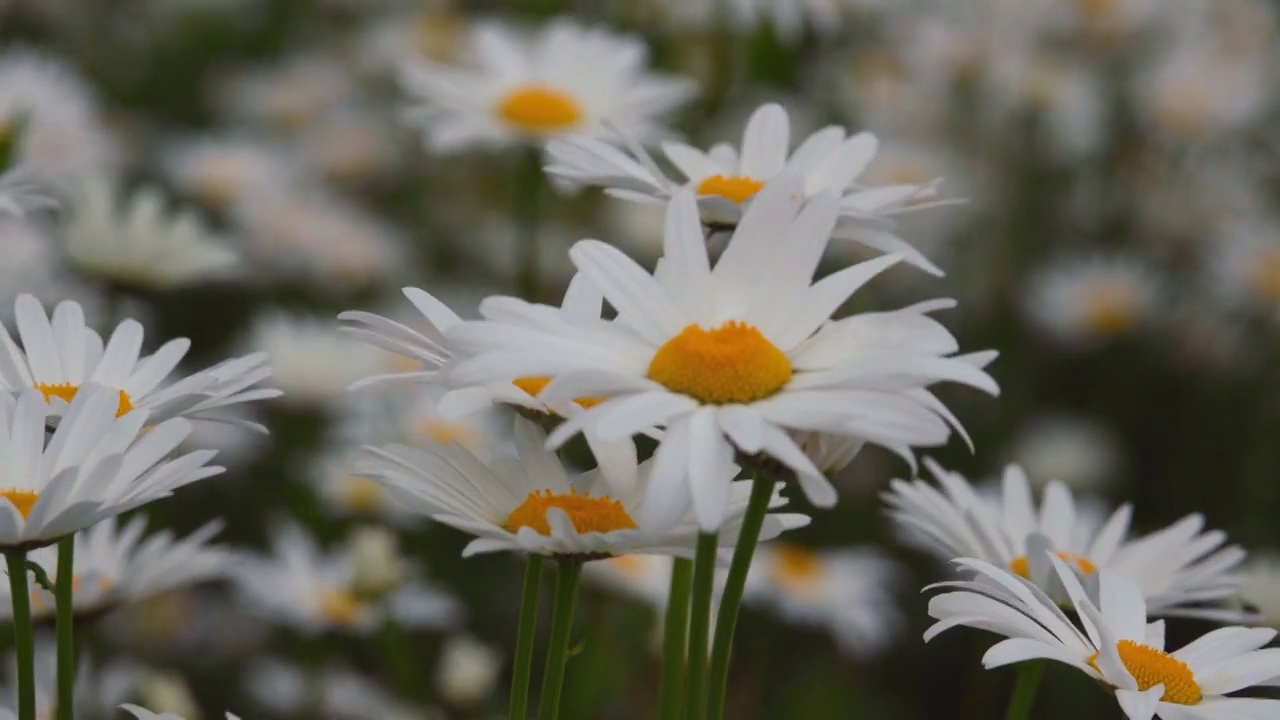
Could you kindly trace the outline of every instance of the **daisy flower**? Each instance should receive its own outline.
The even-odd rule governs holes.
[[[450,704],[467,707],[474,707],[494,696],[494,690],[502,669],[502,657],[499,651],[470,636],[460,635],[448,639],[442,649],[436,666],[435,685],[441,696]]]
[[[298,182],[299,171],[280,146],[237,136],[207,136],[175,143],[164,150],[161,161],[170,179],[184,196],[214,210],[232,210],[261,193],[277,192]]]
[[[71,263],[84,274],[126,287],[165,290],[226,278],[234,274],[240,262],[237,253],[228,246],[226,239],[213,234],[194,212],[188,210],[166,213],[164,197],[157,188],[144,188],[130,195],[123,195],[118,184],[104,177],[83,182],[70,204],[62,230],[65,251]]]
[[[1158,281],[1148,268],[1128,258],[1095,257],[1063,261],[1048,267],[1032,276],[1025,298],[1025,310],[1030,319],[1054,339],[1073,347],[1089,346],[1133,332],[1150,320],[1158,299]]]
[[[672,566],[671,556],[653,555],[622,555],[587,564],[582,571],[584,580],[649,605],[658,615],[664,615],[669,596]]]
[[[254,321],[248,346],[258,350],[272,369],[273,380],[282,390],[282,402],[301,405],[323,405],[341,397],[348,386],[360,378],[379,373],[387,367],[387,356],[375,348],[356,342],[336,332],[331,323],[319,318],[276,313],[261,316]]]
[[[45,440],[51,408],[40,391],[31,389],[18,394],[0,393],[0,496],[9,502],[0,504],[0,549],[32,549],[46,545],[112,517],[171,494],[177,488],[223,472],[224,468],[205,465],[215,454],[211,451],[196,451],[171,459],[166,459],[190,432],[190,422],[179,418],[163,421],[139,436],[151,413],[144,409],[117,416],[118,391],[90,384],[72,402],[46,444]]]
[[[187,538],[175,539],[172,531],[164,530],[143,538],[147,523],[145,518],[136,517],[122,527],[113,517],[77,534],[75,540],[75,574],[73,578],[73,602],[77,614],[95,615],[125,604],[135,603],[171,590],[225,576],[233,559],[229,552],[209,545],[208,541],[221,529],[221,522],[211,522]],[[32,551],[27,559],[41,566],[52,583],[57,581],[57,551],[53,546]],[[38,589],[33,596],[32,611],[34,617],[52,616],[55,608],[53,594]],[[0,603],[8,599],[8,589],[0,589]],[[0,605],[0,615],[8,615],[10,609]]]
[[[5,215],[21,218],[33,211],[57,207],[59,203],[45,193],[32,172],[21,166],[0,172],[0,217]]]
[[[315,54],[301,54],[285,58],[283,62],[272,66],[256,67],[241,72],[224,83],[220,89],[219,103],[225,113],[235,119],[296,132],[350,102],[354,95],[356,84],[344,62],[337,57]]]
[[[1247,565],[1243,569],[1243,578],[1240,589],[1240,597],[1247,606],[1256,609],[1262,623],[1274,628],[1280,628],[1280,553],[1271,550],[1254,554]]]
[[[1130,535],[1131,505],[1122,505],[1103,521],[1104,515],[1083,512],[1067,487],[1059,481],[1048,482],[1040,505],[1035,504],[1025,473],[1017,466],[1006,467],[999,494],[986,498],[962,476],[926,461],[939,486],[920,480],[909,482],[895,479],[883,497],[904,539],[943,560],[969,556],[1006,569],[1035,582],[1043,591],[1062,597],[1044,555],[1051,552],[1087,576],[1105,568],[1136,582],[1152,614],[1190,616],[1242,618],[1243,614],[1202,606],[1235,597],[1240,580],[1235,570],[1245,557],[1243,549],[1226,543],[1223,531],[1204,531],[1204,517],[1192,514],[1166,528],[1144,536]]]
[[[1252,223],[1242,223],[1235,220],[1224,239],[1216,244],[1210,264],[1212,285],[1211,290],[1230,307],[1250,308],[1272,316],[1280,316],[1280,242],[1276,239],[1280,228],[1274,221],[1256,221]]]
[[[306,713],[335,720],[421,720],[425,717],[434,717],[408,705],[379,685],[348,667],[331,665],[309,670],[272,658],[255,660],[249,667],[244,680],[246,690],[255,702],[278,716],[296,717]]]
[[[1076,491],[1100,490],[1116,478],[1123,464],[1123,454],[1114,433],[1097,421],[1089,417],[1051,412],[1032,419],[1014,441],[1010,452],[1013,462],[1024,469],[1029,479],[1043,485],[1051,479],[1060,481]]]
[[[86,176],[97,175],[115,166],[116,149],[99,116],[98,104],[91,89],[69,66],[42,53],[19,47],[0,54],[0,136],[10,133],[21,123],[22,131],[18,142],[17,161],[42,179],[64,188]]]
[[[105,664],[95,663],[82,652],[77,664],[74,691],[77,717],[98,720],[116,716],[115,709],[137,692],[140,679],[139,668],[130,661],[113,660]],[[37,720],[55,720],[57,705],[57,655],[53,635],[37,635],[34,650],[35,707]],[[13,685],[0,685],[0,720],[18,720],[14,707],[7,705],[17,698],[17,687]],[[11,682],[16,668],[16,659],[11,652],[2,665],[9,668]]]
[[[974,582],[944,583],[940,587],[955,589],[932,598],[928,612],[938,622],[925,633],[926,642],[951,627],[970,626],[1006,637],[983,655],[983,667],[990,669],[1031,660],[1044,659],[1067,664],[1111,689],[1128,720],[1221,720],[1274,717],[1280,712],[1280,699],[1227,697],[1229,693],[1260,685],[1280,676],[1280,648],[1263,649],[1277,634],[1275,630],[1243,627],[1218,628],[1174,652],[1166,651],[1164,621],[1150,622],[1141,589],[1122,574],[1103,569],[1097,575],[1094,594],[1087,593],[1073,568],[1057,557],[1047,556],[1057,577],[1066,589],[1079,621],[1070,620],[1047,595],[1021,577],[977,559],[960,559],[957,564],[977,575]]]
[[[788,432],[822,432],[858,438],[886,447],[914,463],[912,447],[943,445],[950,437],[949,412],[926,388],[946,379],[995,393],[999,390],[988,374],[952,354],[956,348],[954,337],[924,313],[950,303],[926,303],[894,312],[861,314],[833,321],[832,314],[861,286],[902,258],[896,254],[848,267],[814,283],[812,278],[838,217],[838,201],[832,193],[801,203],[798,178],[773,181],[751,204],[717,263],[711,267],[694,196],[682,191],[669,206],[661,273],[654,277],[613,247],[592,239],[578,242],[569,253],[578,270],[619,312],[616,321],[573,322],[547,308],[512,298],[490,298],[481,307],[488,320],[457,325],[447,338],[473,356],[448,369],[447,381],[464,386],[513,377],[544,376],[555,378],[539,395],[549,402],[592,397],[592,406],[566,419],[549,438],[555,447],[582,430],[608,442],[663,426],[666,432],[654,456],[652,487],[640,519],[651,530],[682,519],[692,502],[700,525],[709,531],[721,525],[729,496],[735,453],[769,457],[796,474],[805,493],[819,506],[830,507],[837,499],[835,489]]]
[[[648,51],[639,37],[613,35],[601,29],[586,28],[565,20],[556,20],[527,35],[494,23],[478,23],[471,35],[472,62],[465,68],[443,66],[424,60],[405,64],[402,76],[403,84],[415,105],[410,117],[424,129],[428,146],[436,152],[452,152],[475,146],[497,146],[520,142],[539,144],[550,138],[571,133],[602,134],[605,119],[637,138],[648,139],[661,134],[660,119],[692,98],[695,85],[689,80],[656,74],[646,70]]]
[[[449,626],[459,618],[460,610],[457,601],[442,591],[411,580],[391,589],[381,588],[376,593],[357,586],[361,570],[356,555],[348,548],[325,553],[310,535],[296,524],[286,523],[271,528],[271,553],[267,555],[245,554],[232,575],[246,604],[258,614],[308,635],[336,631],[366,635],[376,630],[388,616],[405,625],[436,628]]]
[[[879,143],[873,134],[864,132],[849,136],[844,128],[831,125],[811,135],[792,151],[790,147],[790,119],[784,107],[771,103],[759,107],[748,120],[740,148],[723,142],[705,151],[671,140],[662,144],[663,153],[685,179],[681,182],[670,180],[634,142],[629,153],[592,136],[572,136],[548,144],[548,173],[576,184],[603,186],[616,197],[644,202],[666,202],[681,186],[697,195],[703,222],[712,227],[735,226],[760,192],[772,179],[791,174],[802,180],[795,193],[807,198],[830,192],[838,196],[840,222],[836,230],[837,238],[853,240],[878,250],[903,254],[909,262],[939,276],[943,273],[922,254],[892,232],[892,216],[933,205],[939,181],[869,187],[858,180],[875,158]]]
[[[185,720],[181,716],[171,713],[155,713],[136,705],[128,704],[119,706],[138,720]],[[226,720],[240,720],[239,717],[227,711],[225,716]]]
[[[638,526],[634,518],[653,469],[653,463],[635,464],[635,458],[601,457],[598,469],[571,478],[555,454],[545,448],[545,436],[537,425],[517,417],[514,434],[518,458],[497,458],[486,465],[457,443],[419,450],[403,447],[367,448],[356,469],[386,485],[404,504],[438,521],[477,537],[463,551],[464,557],[487,552],[512,551],[592,560],[634,553],[649,553],[691,556],[699,530],[691,515],[679,519],[664,531],[648,532]],[[737,467],[723,468],[728,489],[726,517],[719,536],[721,546],[731,547],[737,538],[750,490],[750,483],[730,483]],[[766,539],[807,523],[808,517],[791,514],[768,515],[760,538]],[[786,501],[776,494],[771,507],[783,506]]]
[[[0,389],[37,388],[54,409],[64,408],[85,382],[109,387],[118,394],[118,412],[122,415],[136,409],[147,410],[152,421],[180,415],[197,420],[237,422],[236,418],[220,415],[221,408],[279,396],[279,390],[251,387],[272,375],[262,352],[230,359],[166,385],[166,381],[191,346],[186,338],[172,339],[153,354],[142,357],[143,325],[130,318],[120,323],[105,344],[100,336],[86,326],[82,306],[69,300],[59,304],[50,318],[38,300],[24,293],[15,300],[15,316],[21,345],[15,343],[4,325],[0,323],[0,338],[5,350],[0,356]],[[246,425],[266,432],[261,426],[245,421]]]
[[[782,543],[762,544],[753,561],[746,587],[747,602],[770,607],[789,622],[823,628],[831,632],[844,652],[860,660],[874,657],[891,645],[905,624],[893,591],[902,582],[902,569],[879,551],[864,549],[818,550]]]

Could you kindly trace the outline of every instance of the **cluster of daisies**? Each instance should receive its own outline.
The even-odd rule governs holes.
[[[865,661],[895,643],[908,621],[895,595],[910,583],[881,548],[812,548],[780,538],[841,501],[839,476],[869,444],[900,458],[912,471],[882,495],[900,539],[950,565],[945,581],[930,587],[928,639],[961,625],[1000,636],[981,661],[989,668],[1051,659],[1104,686],[1130,720],[1229,720],[1275,716],[1280,704],[1255,688],[1280,685],[1280,657],[1243,581],[1245,552],[1194,514],[1150,535],[1135,534],[1128,504],[1108,513],[1049,476],[1092,488],[1117,472],[1119,449],[1093,424],[1057,415],[1028,428],[1015,452],[1033,472],[1011,465],[996,488],[978,485],[926,459],[932,481],[916,478],[919,452],[971,438],[937,389],[949,383],[997,396],[993,351],[964,349],[937,316],[959,304],[947,298],[897,302],[976,256],[1011,260],[961,275],[956,294],[989,315],[1016,304],[1013,322],[1078,357],[1151,328],[1172,271],[1193,273],[1210,297],[1161,330],[1201,362],[1234,354],[1222,322],[1272,313],[1280,294],[1280,261],[1261,171],[1240,161],[1241,139],[1267,118],[1276,53],[1273,11],[1257,0],[1204,4],[1126,0],[1008,8],[790,0],[656,1],[599,10],[678,41],[771,32],[838,105],[853,97],[868,132],[814,123],[831,109],[800,97],[747,108],[740,138],[704,146],[678,139],[669,125],[700,95],[696,79],[652,70],[646,41],[559,17],[532,31],[439,9],[386,12],[331,54],[311,47],[281,61],[229,72],[206,89],[217,130],[175,129],[143,154],[149,122],[115,137],[92,90],[60,61],[24,48],[0,51],[0,291],[17,298],[0,332],[0,546],[10,569],[0,614],[16,628],[15,706],[0,717],[100,715],[122,708],[141,720],[194,718],[199,709],[168,701],[161,715],[128,703],[142,672],[75,662],[72,626],[206,580],[232,579],[238,603],[265,623],[304,638],[418,631],[447,634],[435,684],[454,707],[485,709],[503,669],[502,653],[462,632],[469,609],[399,547],[404,533],[434,521],[470,536],[462,555],[509,552],[529,558],[511,678],[511,717],[558,717],[580,578],[639,598],[659,615],[662,718],[722,718],[740,602],[828,632],[846,656]],[[275,397],[290,419],[321,417],[337,427],[305,470],[326,514],[361,523],[333,548],[295,519],[270,523],[265,553],[213,546],[220,520],[182,537],[129,513],[217,473],[212,446],[249,454],[267,426],[253,406]],[[259,313],[240,344],[254,351],[190,374],[178,370],[191,344],[177,338],[144,355],[143,320],[192,287],[364,305],[372,289],[405,281],[419,263],[446,277],[461,262],[517,279],[525,298],[437,283],[403,289],[409,305],[311,318],[281,308]],[[346,665],[261,656],[242,670],[245,691],[270,714],[412,719],[422,712]],[[1003,240],[1134,225],[1151,249],[1048,257],[1036,247],[949,243],[966,216]],[[518,161],[512,223],[499,223],[449,156],[482,150]],[[542,219],[546,185],[560,203],[602,189],[615,231],[596,241]],[[557,584],[541,693],[529,688],[544,561],[555,563]],[[1190,617],[1225,625],[1174,651],[1166,649],[1164,617]],[[1043,176],[1059,180],[1071,223],[1023,196]],[[432,248],[411,247],[402,193],[431,213]],[[742,58],[724,46],[708,96],[737,89]],[[76,19],[20,2],[0,8],[58,28]],[[1026,227],[1006,228],[980,211],[989,196],[1002,217],[1029,216]],[[417,138],[434,159],[428,173],[403,162]],[[215,609],[184,607],[188,627],[221,622]],[[139,11],[158,29],[175,19],[142,2]],[[957,123],[954,96],[975,99],[972,117]],[[123,179],[149,169],[164,183],[134,187]],[[52,621],[57,646],[30,628]],[[855,25],[866,42],[842,46]]]

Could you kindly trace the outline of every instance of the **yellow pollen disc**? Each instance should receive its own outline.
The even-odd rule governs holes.
[[[1057,551],[1057,556],[1067,563],[1076,565],[1084,574],[1094,574],[1097,570],[1097,566],[1088,558],[1065,551]],[[1010,569],[1016,574],[1031,580],[1029,561],[1026,556],[1021,556],[1010,561]]]
[[[1256,295],[1264,301],[1273,302],[1280,301],[1280,251],[1273,249],[1268,249],[1252,259],[1247,271],[1249,284]]]
[[[1163,702],[1182,705],[1198,705],[1203,699],[1203,693],[1190,667],[1184,662],[1163,651],[1147,645],[1129,640],[1123,640],[1116,644],[1121,661],[1137,682],[1139,690],[1144,692],[1157,685],[1164,685]],[[1099,654],[1095,654],[1088,662],[1096,669]]]
[[[343,590],[331,590],[323,593],[320,598],[319,609],[322,616],[338,625],[351,626],[358,624],[364,612],[365,604],[351,592]]]
[[[673,391],[690,396],[708,404],[750,403],[771,396],[790,381],[793,371],[788,357],[755,327],[738,321],[732,321],[708,331],[697,325],[690,325],[660,348],[651,361],[648,370],[648,377]]]
[[[364,476],[351,475],[343,479],[340,495],[340,500],[347,508],[359,514],[374,514],[381,506],[384,496],[383,488],[372,480]]]
[[[546,376],[529,376],[515,379],[513,384],[531,396],[536,397],[550,384],[551,378]],[[590,408],[603,402],[608,398],[597,396],[577,398],[573,402],[584,408]]]
[[[508,122],[530,132],[548,132],[564,130],[579,124],[584,116],[583,110],[575,99],[562,91],[547,86],[535,85],[527,85],[513,90],[502,100],[497,110],[499,115]]]
[[[810,587],[821,574],[822,568],[822,559],[811,549],[790,545],[782,545],[774,548],[772,571],[775,580],[781,585],[794,591]]]
[[[7,489],[5,490],[0,490],[0,496],[9,501],[18,511],[21,516],[25,519],[29,517],[38,499],[38,493],[27,490]]]
[[[34,386],[41,391],[47,403],[56,397],[68,403],[72,402],[80,386],[71,384],[45,384],[41,383]],[[133,409],[131,399],[127,392],[119,390],[119,405],[117,413],[117,417],[123,416]]]
[[[737,204],[741,204],[752,197],[763,187],[765,183],[748,176],[736,176],[714,175],[706,178],[700,182],[696,189],[696,194],[718,196],[729,200]]]
[[[1100,282],[1087,290],[1087,294],[1083,298],[1083,323],[1089,331],[1102,336],[1115,336],[1128,330],[1139,321],[1140,309],[1140,301],[1135,289],[1123,282]]]
[[[513,533],[524,527],[529,527],[543,535],[551,535],[551,530],[545,515],[549,509],[557,508],[566,513],[574,527],[580,533],[596,532],[605,533],[637,528],[636,524],[621,502],[606,496],[592,497],[589,493],[579,494],[574,489],[569,493],[553,493],[547,489],[530,493],[522,504],[513,510],[504,524],[505,529]]]

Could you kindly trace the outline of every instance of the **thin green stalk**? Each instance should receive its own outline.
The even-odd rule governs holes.
[[[538,716],[538,720],[558,720],[560,701],[569,653],[569,647],[582,567],[582,562],[569,560],[557,560],[557,567],[553,614]]]
[[[714,533],[701,533],[698,538],[693,578],[689,628],[686,707],[684,720],[702,720],[706,709],[707,681],[707,661],[714,576],[716,567],[716,553],[718,546],[718,536]]]
[[[518,628],[508,716],[510,720],[527,720],[527,713],[530,679],[536,632],[541,579],[544,560],[542,555],[530,554],[527,560],[523,589],[521,611]]]
[[[677,558],[673,564],[669,595],[665,618],[663,653],[663,672],[660,693],[661,720],[682,720],[685,700],[685,689],[684,682],[693,569],[693,561]]]
[[[6,553],[6,559],[11,592],[17,668],[18,720],[35,720],[36,706],[34,675],[34,646],[33,629],[31,621],[31,602],[27,576],[25,551],[11,551]]]
[[[74,689],[77,663],[74,636],[74,599],[73,594],[74,572],[74,535],[69,535],[58,542],[57,574],[55,583],[57,651],[57,689],[58,693],[57,720],[74,720]]]
[[[1006,720],[1030,720],[1037,693],[1047,666],[1046,661],[1030,661],[1019,664],[1016,684],[1006,714]]]
[[[751,493],[722,596],[715,632],[710,672],[707,720],[718,720],[723,717],[729,669],[737,620],[748,574],[775,484],[766,472],[757,471],[754,477]]]
[[[529,301],[538,301],[542,290],[541,283],[539,240],[538,228],[540,219],[539,208],[543,179],[541,152],[538,148],[531,147],[526,150],[517,170],[515,179],[512,212],[517,248],[516,286],[520,295]]]

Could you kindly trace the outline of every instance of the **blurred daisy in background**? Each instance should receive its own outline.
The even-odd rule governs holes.
[[[73,578],[73,603],[77,615],[94,615],[182,587],[226,577],[233,558],[229,551],[209,545],[209,540],[221,530],[222,521],[211,522],[187,537],[176,539],[172,530],[161,530],[144,537],[147,521],[142,517],[135,517],[122,527],[113,517],[75,535],[75,574]],[[52,583],[57,583],[57,550],[53,546],[32,551],[28,560],[40,566]],[[54,612],[54,598],[51,592],[37,589],[32,596],[32,616],[52,618]],[[8,617],[10,613],[8,587],[0,590],[0,615]],[[33,581],[29,587],[39,588]]]
[[[345,289],[357,289],[394,276],[403,270],[404,250],[408,244],[396,228],[344,197],[319,188],[303,187],[268,190],[254,194],[237,208],[235,219],[245,241],[243,252],[247,266],[268,282],[314,283],[329,290],[335,285]]]
[[[191,346],[188,338],[171,339],[153,354],[141,356],[144,330],[139,322],[130,318],[118,324],[105,345],[100,335],[86,326],[83,309],[74,301],[62,301],[48,317],[38,300],[28,294],[17,297],[14,314],[21,345],[15,344],[4,325],[0,323],[0,336],[6,351],[0,358],[0,387],[12,390],[36,388],[56,413],[65,409],[86,382],[112,389],[117,395],[120,415],[136,410],[146,410],[152,422],[175,416],[204,421],[234,423],[241,421],[249,428],[265,431],[261,426],[222,412],[229,406],[277,397],[280,391],[254,386],[271,376],[266,354],[258,353],[233,358],[169,383],[165,383]]]
[[[1280,629],[1280,554],[1273,550],[1252,552],[1249,562],[1244,565],[1241,572],[1242,578],[1239,595],[1246,608],[1255,610],[1260,617],[1261,624]]]
[[[894,480],[883,498],[903,540],[941,559],[976,558],[1012,572],[1031,581],[1055,598],[1062,598],[1062,588],[1054,584],[1055,574],[1046,558],[1052,554],[1086,577],[1106,568],[1136,583],[1152,614],[1241,620],[1248,616],[1221,605],[1237,596],[1244,550],[1234,545],[1226,545],[1226,533],[1216,530],[1204,531],[1205,517],[1194,513],[1163,529],[1144,536],[1131,536],[1132,505],[1122,505],[1103,521],[1103,516],[1080,511],[1069,489],[1057,480],[1047,483],[1040,505],[1035,504],[1025,473],[1015,465],[1005,468],[999,493],[994,497],[983,497],[963,476],[926,461],[939,487],[922,480]]]
[[[277,192],[298,182],[299,170],[278,145],[239,135],[210,135],[172,141],[166,146],[160,160],[170,180],[182,194],[207,208],[215,210],[234,210],[247,201],[266,192]]]
[[[310,125],[327,114],[349,103],[354,94],[354,81],[340,60],[330,54],[306,53],[286,57],[276,64],[247,68],[226,79],[217,90],[217,104],[227,117],[243,122],[256,123],[282,131],[297,131]]]
[[[470,33],[470,62],[462,66],[447,66],[424,60],[405,63],[401,80],[413,106],[408,118],[424,129],[427,146],[436,153],[454,152],[476,146],[500,146],[518,142],[541,143],[551,138],[572,133],[603,134],[605,119],[631,136],[647,141],[663,134],[662,119],[691,99],[696,91],[692,81],[648,71],[648,49],[638,37],[617,35],[560,18],[527,33],[492,22],[479,22]]]
[[[457,62],[468,46],[470,18],[445,4],[441,7],[413,7],[396,10],[374,18],[359,33],[356,53],[362,65],[379,74],[389,74],[404,65],[426,60],[443,63]]]
[[[492,698],[503,667],[503,658],[498,650],[468,635],[457,635],[446,640],[437,662],[434,685],[442,698],[452,705],[466,708],[480,706]]]
[[[350,109],[334,113],[313,124],[301,140],[300,155],[316,175],[327,181],[343,186],[360,187],[383,179],[399,166],[403,157],[395,128],[374,112]]]
[[[226,239],[210,231],[196,213],[188,209],[167,212],[165,198],[157,188],[145,187],[128,194],[114,181],[103,177],[82,182],[70,202],[61,231],[65,252],[71,264],[84,275],[124,288],[148,290],[164,290],[234,277],[238,272],[239,258]]]
[[[310,317],[277,311],[255,319],[246,345],[264,353],[272,370],[273,381],[282,391],[282,402],[298,406],[324,406],[341,398],[352,383],[361,378],[383,372],[388,367],[388,356],[376,348],[357,342],[338,333],[331,322],[318,317]]]
[[[42,180],[64,189],[85,177],[98,175],[116,167],[118,152],[115,143],[100,120],[96,99],[90,87],[63,61],[28,48],[13,48],[0,54],[0,137],[19,131],[17,163]]]
[[[1032,418],[1015,438],[1009,452],[1011,462],[1023,468],[1026,476],[1034,488],[1041,489],[1052,480],[1060,481],[1075,491],[1099,491],[1117,479],[1123,464],[1123,453],[1115,434],[1094,419],[1084,416],[1061,413],[1047,413]]]
[[[884,228],[888,217],[920,208],[937,195],[938,178],[919,184],[866,187],[858,179],[874,159],[880,142],[868,132],[848,136],[844,128],[830,125],[807,138],[792,151],[790,145],[790,117],[782,106],[772,103],[759,107],[748,120],[740,148],[720,142],[706,152],[680,142],[668,141],[662,144],[663,153],[685,178],[681,183],[667,178],[641,150],[633,149],[630,154],[593,137],[573,136],[550,144],[548,172],[573,183],[604,186],[612,195],[642,202],[659,202],[669,199],[680,186],[696,194],[704,224],[735,226],[756,195],[775,176],[787,175],[801,178],[800,194],[807,198],[831,191],[839,196],[840,223],[834,236],[854,240],[882,251],[903,253],[908,261],[938,275],[942,271],[907,243]]]
[[[651,607],[659,616],[664,615],[670,591],[672,560],[671,556],[655,555],[623,555],[584,565],[583,572],[584,580]]]
[[[1035,273],[1029,280],[1024,297],[1024,308],[1031,321],[1052,338],[1072,348],[1080,349],[1139,331],[1151,321],[1159,300],[1160,284],[1156,275],[1141,261],[1127,257],[1094,256],[1059,260]]]
[[[58,202],[46,193],[33,173],[26,168],[20,166],[0,172],[0,217],[9,216],[21,218],[34,211],[58,207]]]
[[[640,527],[635,519],[650,482],[652,463],[636,465],[635,457],[602,456],[596,469],[571,478],[555,453],[545,449],[545,435],[535,424],[517,417],[514,434],[518,457],[498,457],[484,463],[458,444],[440,445],[419,450],[401,446],[367,447],[356,469],[386,485],[407,507],[476,537],[463,551],[464,556],[487,552],[510,551],[593,559],[636,553],[692,555],[699,529],[690,513],[660,531],[649,532]],[[725,482],[730,483],[724,522],[719,528],[719,543],[727,548],[736,542],[752,484],[730,482],[738,468],[730,466]],[[809,522],[804,515],[774,513],[766,516],[761,536],[764,540]],[[787,503],[776,491],[770,507],[779,508]]]
[[[107,720],[118,717],[115,711],[119,704],[136,696],[140,675],[139,668],[132,662],[118,660],[103,664],[96,663],[83,652],[76,670],[75,689],[75,704],[78,720]],[[37,635],[35,644],[34,669],[37,719],[50,720],[55,717],[57,698],[57,668],[55,643],[53,636]],[[16,659],[10,652],[1,665],[7,670],[6,682],[0,688],[0,720],[17,720],[16,708],[11,704],[18,695],[15,679]]]
[[[387,576],[385,565],[372,570],[378,582],[369,584],[371,569],[356,552],[359,548],[347,547],[326,553],[308,532],[292,522],[280,522],[270,528],[270,555],[244,553],[232,573],[243,600],[255,613],[306,635],[337,632],[366,636],[378,630],[385,622],[392,621],[410,626],[440,629],[451,626],[459,619],[461,607],[450,595],[428,586],[405,575],[390,583],[382,582]]]
[[[872,659],[894,643],[906,625],[895,593],[903,584],[903,569],[886,555],[878,550],[863,548],[814,549],[792,544],[774,542],[761,545],[753,561],[746,588],[746,601],[767,607],[789,622],[820,628],[831,633],[844,653],[859,660]]]
[[[101,318],[103,299],[98,291],[67,270],[53,240],[48,235],[44,229],[25,219],[0,216],[0,252],[6,260],[0,264],[0,296],[13,297],[29,294],[51,304],[70,299],[79,302],[87,315],[92,318]],[[0,306],[0,319],[11,322],[13,306],[6,303]]]
[[[1212,258],[1209,262],[1211,292],[1222,300],[1228,308],[1240,308],[1253,311],[1275,319],[1280,319],[1280,225],[1273,221],[1259,220],[1252,222],[1233,222],[1229,229],[1225,230],[1223,238],[1212,246]]]
[[[262,658],[250,664],[245,675],[245,688],[253,700],[276,715],[297,716],[308,712],[334,720],[429,720],[438,716],[410,706],[368,678],[347,667],[331,664],[308,670],[275,658]]]
[[[1165,649],[1165,622],[1150,622],[1142,591],[1122,573],[1100,570],[1094,594],[1088,594],[1067,562],[1050,556],[1056,576],[1066,589],[1079,620],[1070,620],[1050,598],[1010,572],[974,559],[957,562],[978,576],[974,583],[946,583],[939,587],[950,590],[931,598],[929,613],[938,622],[925,633],[926,641],[958,625],[978,628],[1007,638],[988,650],[981,661],[987,670],[1041,658],[1071,666],[1114,691],[1117,701],[1129,720],[1224,720],[1269,717],[1280,711],[1280,699],[1227,697],[1229,693],[1267,684],[1280,675],[1280,649],[1263,649],[1276,635],[1275,629],[1228,627],[1214,630],[1172,653]]]
[[[136,705],[127,704],[120,707],[129,713],[138,720],[188,720],[183,716],[174,713],[166,712],[156,713]],[[225,714],[226,720],[240,720],[238,716],[229,712]],[[197,716],[187,716],[194,719]]]

